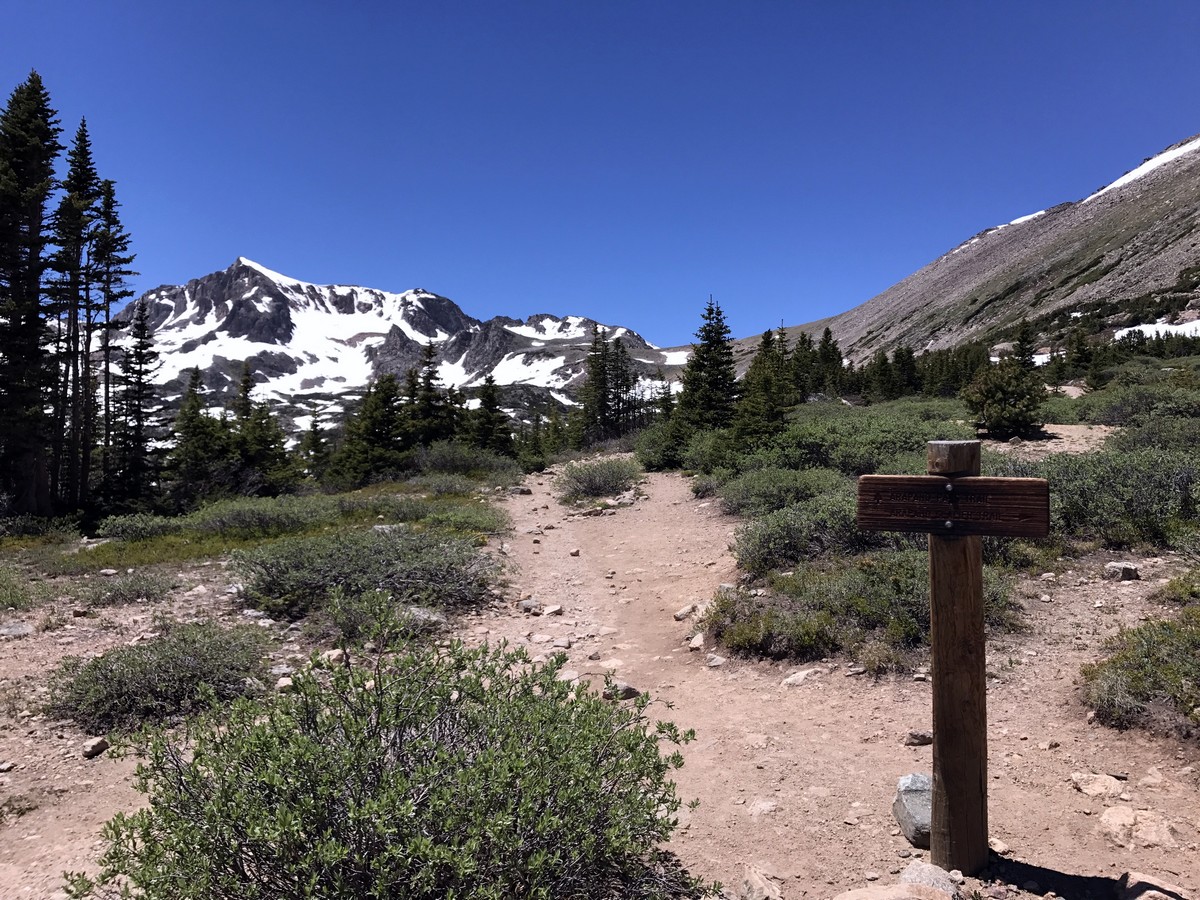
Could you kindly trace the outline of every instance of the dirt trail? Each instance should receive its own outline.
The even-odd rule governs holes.
[[[466,631],[477,639],[529,642],[531,653],[550,653],[553,639],[572,635],[568,667],[586,674],[614,669],[618,677],[675,706],[661,715],[697,732],[678,777],[681,796],[702,801],[696,812],[681,811],[682,827],[672,846],[694,872],[731,884],[739,882],[745,863],[757,864],[780,879],[784,897],[822,897],[878,879],[887,884],[909,860],[910,848],[896,828],[890,808],[899,776],[931,769],[930,747],[904,747],[906,733],[931,727],[930,685],[907,676],[875,681],[834,660],[802,667],[733,659],[714,669],[685,643],[693,627],[671,615],[685,604],[710,598],[720,584],[738,577],[728,546],[737,523],[714,504],[693,499],[684,478],[657,474],[647,477],[637,504],[599,517],[576,516],[556,502],[548,475],[527,480],[534,493],[507,501],[515,529],[505,548],[517,570],[511,592],[565,607],[562,617],[511,613],[470,621]],[[1105,881],[1062,880],[1058,874],[1113,879],[1129,868],[1159,874],[1184,885],[1200,885],[1200,784],[1197,745],[1089,725],[1077,694],[1076,675],[1106,635],[1153,612],[1143,599],[1173,563],[1142,559],[1143,580],[1116,584],[1100,579],[1106,557],[1095,557],[1056,577],[1018,586],[1029,607],[1030,634],[1002,637],[989,645],[989,750],[991,835],[1009,847],[1009,855],[983,884],[968,878],[968,887],[1005,895],[995,876],[1070,897],[1105,887]],[[1127,774],[1121,797],[1093,798],[1078,791],[1069,779],[1073,772]],[[782,687],[785,676],[801,669],[817,670],[798,687]]]

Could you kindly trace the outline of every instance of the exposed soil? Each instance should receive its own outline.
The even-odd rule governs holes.
[[[573,637],[568,667],[586,676],[615,671],[618,677],[674,706],[659,713],[698,734],[677,777],[683,799],[699,798],[696,811],[683,810],[673,848],[692,872],[736,887],[748,863],[775,878],[784,898],[827,897],[849,888],[893,881],[912,857],[929,858],[900,837],[890,810],[898,777],[930,769],[931,748],[904,746],[906,733],[931,727],[929,682],[848,674],[847,660],[829,660],[801,666],[735,659],[710,668],[705,651],[688,651],[693,624],[672,618],[676,609],[711,597],[720,584],[739,577],[728,548],[738,523],[711,502],[694,500],[684,478],[652,474],[634,506],[586,517],[558,504],[546,475],[526,481],[534,493],[505,500],[514,531],[495,551],[510,563],[509,602],[465,619],[460,632],[469,640],[526,642],[533,654],[549,654],[555,638]],[[1104,636],[1162,612],[1146,599],[1159,582],[1182,566],[1175,557],[1140,559],[1142,581],[1103,582],[1103,565],[1114,555],[1060,562],[1060,572],[1022,582],[1017,591],[1028,607],[1029,632],[993,637],[988,649],[990,831],[1009,848],[981,880],[967,878],[966,889],[999,898],[1056,892],[1062,897],[1107,896],[1113,880],[1128,868],[1150,872],[1185,886],[1200,886],[1200,748],[1193,742],[1090,725],[1078,692],[1079,666],[1097,658]],[[0,776],[0,802],[32,809],[0,824],[0,898],[60,897],[60,871],[90,866],[102,822],[139,802],[130,782],[134,761],[80,757],[85,734],[37,715],[38,690],[48,670],[67,653],[96,653],[147,630],[150,610],[134,607],[73,620],[69,605],[57,604],[58,627],[0,641],[0,762],[14,765]],[[225,590],[231,580],[220,564],[188,568],[171,605],[180,616],[240,618]],[[1069,779],[1074,772],[1120,775],[1121,797],[1086,797]],[[526,616],[516,604],[523,595],[563,607],[562,615]],[[290,634],[275,629],[280,659],[306,652]],[[0,616],[0,623],[45,621],[46,609]],[[788,673],[817,670],[795,688],[780,685]]]

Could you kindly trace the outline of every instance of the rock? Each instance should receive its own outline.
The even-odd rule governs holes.
[[[88,608],[77,607],[72,609],[71,614],[73,618],[81,618],[86,617],[90,614]]]
[[[726,658],[714,653],[709,653],[706,658],[706,665],[711,668],[719,667],[723,665],[727,662]]]
[[[928,886],[951,896],[955,896],[957,883],[962,883],[962,873],[958,872],[958,881],[956,882],[952,874],[934,864],[919,860],[914,860],[905,869],[900,876],[900,883],[905,884],[915,884]]]
[[[404,608],[405,613],[413,623],[424,627],[439,628],[448,624],[448,620],[444,614],[436,610],[426,607],[412,605]]]
[[[1148,810],[1136,810],[1131,806],[1118,805],[1105,810],[1100,820],[1100,829],[1116,843],[1126,847],[1178,849],[1174,826],[1158,813]]]
[[[543,611],[543,607],[540,602],[531,598],[521,599],[518,606],[521,611],[531,615],[541,615]]]
[[[22,637],[33,633],[34,629],[32,625],[22,622],[13,622],[0,625],[0,636],[17,637]]]
[[[105,577],[112,577],[117,576],[120,572],[116,569],[110,568],[100,569],[98,574]]]
[[[895,885],[874,885],[849,891],[836,895],[832,900],[953,900],[954,895],[922,884],[899,884]]]
[[[989,838],[988,844],[991,851],[999,855],[1004,856],[1009,854],[1010,850],[1009,846],[1004,842],[997,838]]]
[[[1131,562],[1110,562],[1105,565],[1104,572],[1104,576],[1105,580],[1127,581],[1140,579],[1140,571],[1138,566]]]
[[[778,807],[778,802],[770,799],[757,799],[749,806],[749,814],[754,817],[775,812]]]
[[[1128,870],[1119,879],[1117,887],[1117,900],[1195,900],[1195,895],[1187,893],[1179,886],[1156,877]]]
[[[1088,796],[1095,797],[1118,797],[1122,790],[1120,782],[1111,776],[1102,774],[1076,772],[1071,774],[1070,780],[1076,789]]]
[[[782,686],[797,686],[812,678],[825,674],[823,670],[818,668],[810,668],[793,673],[785,678],[781,683]]]
[[[4,761],[0,763],[0,774],[8,773],[14,770],[15,764],[10,761]]]
[[[272,666],[269,670],[269,674],[277,676],[284,676],[293,674],[293,667],[287,664],[279,664]]]
[[[82,749],[82,756],[86,759],[92,759],[97,757],[110,748],[110,744],[106,737],[101,736],[90,739],[84,742]]]
[[[598,651],[594,651],[587,656],[588,660],[593,661],[597,661],[601,659],[602,654]]]
[[[569,555],[572,557],[579,557],[581,552],[579,548],[574,548],[570,550]]]
[[[325,651],[321,655],[321,660],[326,664],[331,666],[342,665],[347,661],[347,655],[345,650],[341,648],[338,648]]]
[[[532,495],[533,492],[531,488],[523,486],[516,486],[510,489],[509,494],[517,496],[523,496]]]
[[[563,615],[563,607],[560,605],[552,605],[544,608],[543,615],[550,616],[559,616]]]
[[[541,633],[530,635],[529,642],[536,644],[541,644],[550,643],[553,639],[552,635]]]
[[[926,746],[933,744],[933,734],[929,731],[918,731],[914,730],[907,733],[904,742],[905,746]]]
[[[553,647],[560,649],[569,649],[573,646],[574,642],[572,638],[568,636],[564,636],[554,640]]]
[[[783,896],[781,889],[769,875],[757,866],[746,866],[742,881],[736,896],[739,900],[782,900]]]
[[[278,678],[275,685],[275,691],[279,693],[284,693],[289,692],[293,689],[294,681],[292,677],[284,675]]]
[[[691,638],[688,645],[690,651],[699,651],[704,649],[705,643],[705,637],[703,633],[698,633]]]
[[[605,687],[602,693],[603,698],[609,700],[626,700],[635,698],[641,695],[641,691],[635,687],[623,681],[614,680],[610,685]]]
[[[893,803],[893,813],[905,837],[913,846],[928,850],[930,843],[930,834],[932,791],[932,781],[929,775],[918,773],[903,776],[898,780],[897,793]]]
[[[676,611],[673,615],[674,621],[683,621],[693,614],[697,606],[693,603],[683,607]]]

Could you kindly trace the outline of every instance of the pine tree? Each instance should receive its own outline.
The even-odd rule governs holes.
[[[53,240],[59,249],[52,255],[51,266],[56,275],[51,284],[57,326],[54,404],[54,435],[51,464],[51,488],[63,506],[77,509],[88,501],[92,450],[95,395],[91,370],[91,345],[94,336],[97,310],[92,299],[93,274],[90,253],[94,224],[98,216],[100,184],[93,160],[86,119],[80,124],[67,157],[68,172],[63,184],[64,193],[52,218]]]
[[[1011,357],[1017,365],[1026,371],[1032,372],[1035,368],[1036,338],[1036,331],[1030,322],[1023,317],[1018,324],[1016,336],[1011,353]]]
[[[815,357],[814,388],[835,396],[842,392],[846,374],[843,356],[830,328],[826,327],[816,348]]]
[[[817,359],[816,348],[811,336],[805,332],[801,332],[797,339],[796,346],[791,350],[790,367],[792,385],[798,396],[798,400],[802,402],[817,390]]]
[[[203,500],[234,493],[235,489],[236,460],[233,445],[233,431],[226,419],[209,416],[201,393],[203,384],[199,368],[193,370],[173,426],[175,444],[168,457],[167,468],[170,496],[177,511],[187,511]]]
[[[44,340],[45,328],[43,277],[49,263],[44,251],[48,242],[46,211],[54,185],[54,163],[62,149],[57,116],[39,74],[33,72],[13,91],[0,117],[0,317],[6,322],[0,337],[0,431],[0,492],[8,494],[8,505],[14,513],[50,514],[52,504],[45,450],[50,434],[45,415],[45,391],[51,380]]]
[[[373,477],[384,477],[405,471],[411,467],[411,461],[406,452],[413,446],[412,431],[408,411],[413,404],[404,402],[395,375],[385,374],[369,386],[360,404],[347,421],[342,446],[330,464],[330,473],[335,480],[347,484],[363,484]]]
[[[721,309],[710,297],[703,314],[700,328],[695,335],[697,340],[681,375],[682,386],[676,413],[687,425],[696,430],[727,427],[732,421],[738,394],[730,332]]]
[[[507,456],[513,456],[517,453],[513,442],[511,420],[499,406],[499,393],[493,377],[489,374],[485,378],[478,396],[479,406],[468,415],[467,422],[467,439],[473,446]]]
[[[434,442],[449,439],[455,434],[459,411],[452,395],[442,390],[436,360],[437,349],[431,341],[422,350],[420,370],[417,374],[417,385],[411,413],[412,439],[415,444],[426,446]]]
[[[111,339],[114,329],[112,315],[122,302],[135,293],[127,287],[126,279],[137,274],[129,268],[135,257],[130,251],[131,239],[120,220],[114,182],[105,179],[100,185],[99,215],[93,232],[92,261],[100,309],[99,325],[102,361],[101,386],[101,481],[106,484],[111,482],[111,459],[115,413],[113,407],[113,348]]]
[[[149,496],[149,487],[155,473],[154,457],[150,445],[154,408],[154,388],[151,379],[159,366],[149,322],[148,304],[142,299],[135,304],[130,327],[130,343],[120,359],[117,395],[119,418],[114,429],[111,468],[104,483],[106,494],[113,500],[139,507]]]
[[[323,480],[330,465],[332,457],[331,449],[320,425],[318,416],[314,413],[309,428],[300,441],[297,452],[306,474],[315,481]]]
[[[786,354],[786,343],[781,342],[773,332],[768,330],[761,337],[759,346],[742,381],[741,395],[733,422],[733,430],[736,440],[751,445],[756,444],[781,429],[784,419],[784,415],[794,391],[791,385],[791,375]]]

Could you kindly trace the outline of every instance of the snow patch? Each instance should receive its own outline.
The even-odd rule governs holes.
[[[1139,325],[1117,330],[1114,335],[1114,340],[1119,340],[1129,334],[1136,332],[1151,338],[1156,337],[1173,335],[1193,337],[1200,336],[1200,319],[1178,324],[1171,324],[1163,322]]]
[[[685,365],[692,352],[690,348],[685,350],[662,351],[663,363],[667,365]]]
[[[1082,202],[1086,203],[1110,191],[1124,186],[1143,177],[1156,169],[1200,148],[1200,136],[1192,140],[1149,159],[1139,166],[1083,200]]]

